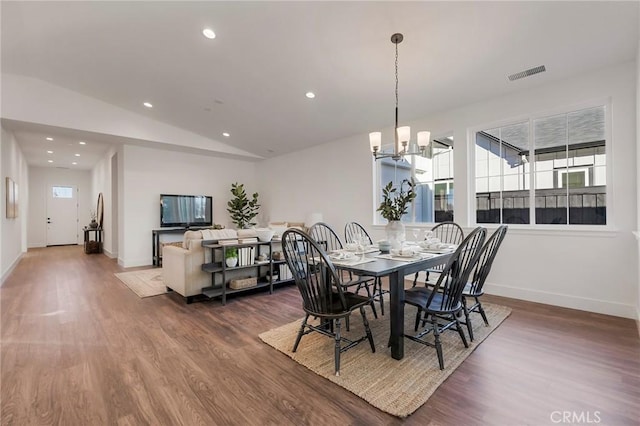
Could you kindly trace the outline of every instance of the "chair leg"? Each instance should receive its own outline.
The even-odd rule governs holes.
[[[456,329],[458,332],[465,347],[466,348],[468,348],[469,347],[460,322],[455,314],[453,315],[452,316],[456,323]]]
[[[419,274],[419,272],[416,272],[414,278],[412,285],[412,289],[414,287],[416,287]]]
[[[466,298],[462,295],[462,301],[463,309],[465,317],[465,321],[469,335],[471,341],[475,340],[474,339],[473,331],[470,317],[466,302]]]
[[[422,309],[420,308],[418,308],[416,314],[416,318],[415,322],[414,331],[418,331]]]
[[[376,281],[374,283],[374,293],[375,295],[375,290],[376,284],[377,282],[377,286],[379,297],[379,301],[380,305],[381,315],[384,316],[384,301],[381,278],[380,277],[376,277]]]
[[[480,302],[477,297],[475,299],[478,306],[479,311],[484,321],[485,325],[485,326],[489,326],[489,323],[484,310]]]
[[[340,364],[341,344],[340,346],[341,339],[341,335],[340,331],[341,323],[340,325],[341,320],[339,318],[335,320],[335,376],[339,376]]]
[[[301,325],[295,342],[293,348],[292,352],[296,352],[298,346],[303,335],[305,327],[306,327],[307,321],[309,317],[309,314],[307,314],[304,319]]]
[[[367,320],[365,312],[364,307],[360,307],[360,312],[362,316],[365,329],[366,333],[368,339],[373,353],[375,353],[375,346],[369,324],[368,320]]]
[[[442,349],[440,337],[440,332],[436,316],[434,314],[431,320],[434,334],[435,342],[435,346],[437,353],[439,364],[440,369],[443,370],[444,368],[444,362]]]
[[[364,285],[367,293],[368,299],[369,297],[371,301],[370,305],[371,307],[375,318],[377,319],[378,317],[375,306],[375,301],[373,297],[372,296],[371,291],[369,285],[366,284]],[[374,290],[373,294],[375,295],[375,280],[374,283]]]

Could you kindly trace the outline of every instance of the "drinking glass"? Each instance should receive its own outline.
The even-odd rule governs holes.
[[[357,250],[361,255],[361,260],[364,260],[365,254],[365,248],[368,242],[368,238],[364,235],[363,235],[359,233],[355,235],[355,241],[357,244]]]

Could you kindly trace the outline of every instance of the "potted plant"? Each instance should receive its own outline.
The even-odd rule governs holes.
[[[383,188],[382,195],[382,201],[377,210],[388,223],[386,227],[387,238],[391,244],[393,248],[400,248],[405,238],[405,231],[404,226],[401,221],[402,216],[407,213],[407,210],[410,204],[416,197],[414,190],[414,182],[406,179],[401,182],[399,189],[394,187],[391,181]],[[405,183],[409,187],[405,192],[404,188]]]
[[[238,261],[238,253],[237,248],[233,247],[230,247],[225,249],[225,262],[227,267],[234,267],[237,265]]]
[[[97,217],[96,212],[97,211],[91,210],[90,211],[90,215],[91,221],[89,225],[90,228],[94,229],[98,228],[98,224],[96,220]]]
[[[231,192],[234,197],[229,201],[227,210],[231,217],[232,222],[240,229],[246,228],[250,226],[254,226],[256,223],[250,221],[258,215],[258,211],[260,207],[258,203],[258,192],[252,194],[252,200],[248,198],[244,188],[243,184],[234,183],[231,188]]]

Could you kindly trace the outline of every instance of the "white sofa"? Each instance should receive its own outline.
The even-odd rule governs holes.
[[[165,245],[163,249],[162,268],[163,281],[165,286],[186,298],[187,303],[191,303],[194,296],[201,294],[203,288],[211,286],[211,274],[201,270],[202,264],[210,262],[210,250],[205,250],[202,246],[203,240],[217,240],[227,238],[237,238],[237,233],[234,229],[212,230],[207,229],[200,231],[185,231],[182,246]]]

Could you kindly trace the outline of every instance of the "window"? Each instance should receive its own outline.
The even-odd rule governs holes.
[[[476,223],[566,224],[606,225],[606,146],[605,105],[523,121],[505,126],[478,131],[475,135],[475,173]]]
[[[73,198],[73,187],[53,186],[52,187],[52,198]]]
[[[376,161],[376,209],[380,202],[383,187],[390,181],[394,182],[394,186],[399,190],[399,186],[404,179],[409,180],[413,179],[415,183],[416,198],[402,220],[406,223],[428,223],[450,221],[454,220],[453,201],[454,192],[453,145],[453,136],[431,140],[426,157],[416,155],[404,157],[397,161],[387,158]],[[385,222],[376,211],[377,223]],[[392,147],[382,147],[390,151]]]

